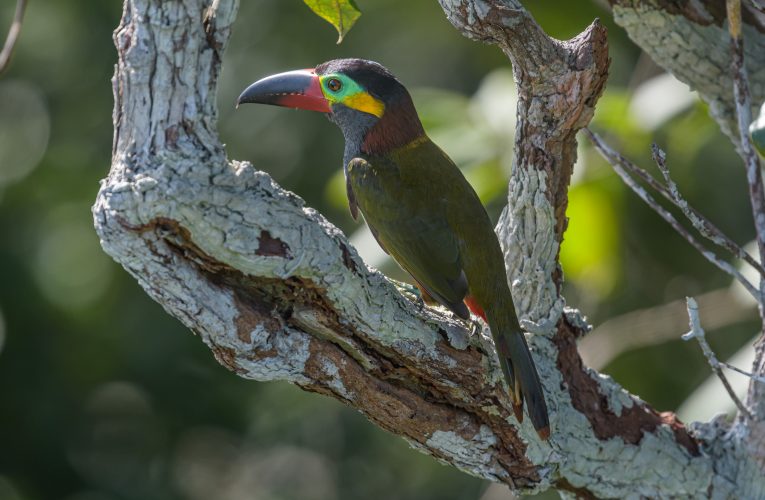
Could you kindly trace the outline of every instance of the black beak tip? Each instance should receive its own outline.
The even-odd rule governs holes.
[[[241,104],[263,102],[263,97],[257,88],[253,87],[257,84],[252,84],[242,91],[240,95],[236,98],[235,106],[236,110]]]
[[[247,93],[246,89],[243,93],[238,96],[235,102],[235,109],[238,109],[241,104],[248,102],[246,94],[248,94]]]

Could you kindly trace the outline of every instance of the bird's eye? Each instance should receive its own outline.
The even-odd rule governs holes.
[[[339,79],[334,78],[332,78],[328,80],[327,85],[328,89],[332,91],[333,92],[337,92],[342,88],[342,84]]]

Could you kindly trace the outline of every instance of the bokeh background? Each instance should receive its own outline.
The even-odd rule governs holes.
[[[201,342],[148,298],[135,282],[102,252],[91,222],[90,206],[110,164],[112,95],[110,81],[116,56],[110,36],[121,15],[120,1],[32,0],[12,65],[0,78],[0,499],[376,499],[507,499],[509,492],[435,462],[375,427],[351,409],[283,383],[259,383],[243,380],[219,366]],[[349,234],[369,263],[400,279],[402,273],[379,253],[365,229],[350,219],[341,182],[342,135],[319,114],[253,106],[233,112],[234,97],[251,81],[273,72],[308,67],[335,57],[359,56],[383,62],[411,89],[429,134],[461,165],[495,219],[505,202],[514,124],[514,90],[508,60],[494,47],[466,40],[451,27],[435,1],[357,0],[364,14],[339,47],[332,27],[311,13],[300,0],[248,0],[243,3],[224,65],[219,95],[221,135],[231,157],[250,160]],[[688,328],[682,298],[696,295],[711,343],[721,357],[742,356],[757,328],[754,305],[636,198],[587,144],[583,144],[571,191],[570,226],[562,250],[567,301],[585,311],[597,329],[581,345],[585,359],[661,410],[679,410],[685,419],[703,418],[726,409],[727,399],[707,380],[710,374],[696,345],[682,343],[679,337]],[[597,16],[608,26],[612,63],[609,83],[592,126],[627,156],[652,170],[649,149],[652,140],[666,149],[673,175],[688,199],[741,244],[753,238],[743,168],[695,95],[653,65],[611,20],[609,11],[597,1],[539,0],[527,4],[541,24],[556,38],[571,38]],[[0,36],[5,36],[15,1],[0,3]]]

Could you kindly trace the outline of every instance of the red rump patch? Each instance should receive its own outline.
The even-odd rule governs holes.
[[[465,304],[472,313],[482,318],[484,322],[488,322],[485,312],[472,296],[466,296],[464,300]]]

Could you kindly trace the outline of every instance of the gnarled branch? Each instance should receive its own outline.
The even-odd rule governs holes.
[[[583,366],[576,349],[576,338],[588,327],[575,311],[564,309],[557,256],[566,223],[567,188],[576,153],[575,133],[587,124],[604,85],[608,64],[605,29],[597,22],[568,42],[550,40],[518,2],[509,1],[441,1],[451,22],[472,37],[498,44],[512,59],[520,98],[515,164],[510,187],[510,202],[499,228],[519,312],[534,333],[529,339],[551,410],[552,436],[548,442],[539,441],[529,422],[515,422],[489,335],[470,336],[465,328],[437,310],[418,311],[384,276],[366,267],[346,239],[329,221],[246,162],[228,161],[215,132],[215,89],[222,56],[237,9],[236,0],[126,0],[122,21],[114,35],[119,57],[113,82],[115,135],[111,172],[102,185],[93,212],[104,249],[127,269],[153,298],[201,337],[221,363],[241,376],[258,380],[288,380],[307,390],[329,395],[363,412],[372,422],[408,440],[413,446],[470,474],[531,491],[554,487],[587,497],[666,496],[740,493],[742,476],[761,488],[748,461],[734,460],[737,441],[723,441],[721,426],[699,427],[702,437],[692,435],[673,415],[658,413],[607,378]]]

